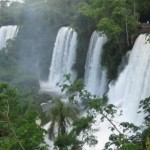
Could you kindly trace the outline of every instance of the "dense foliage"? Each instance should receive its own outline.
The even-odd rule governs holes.
[[[23,93],[16,88],[14,89],[9,88],[7,84],[1,82],[0,87],[0,150],[16,150],[35,149],[44,150],[44,141],[43,136],[44,130],[39,127],[36,123],[36,120],[37,114],[32,104],[31,96],[27,93]]]
[[[149,7],[150,7],[150,3],[149,0],[145,0],[143,1],[139,0],[135,0],[135,8],[139,13],[139,21],[141,22],[145,22],[150,21],[150,15],[149,17],[150,12]]]
[[[113,146],[114,146],[119,150],[149,150],[150,146],[149,137],[150,139],[150,128],[149,124],[150,118],[150,98],[145,98],[147,99],[141,101],[140,104],[141,111],[144,111],[145,115],[145,121],[142,127],[135,126],[134,124],[126,122],[121,122],[118,127],[113,119],[117,114],[117,110],[115,106],[111,104],[107,104],[107,98],[100,99],[83,89],[83,85],[81,80],[76,81],[78,82],[68,84],[64,84],[61,86],[62,90],[70,93],[68,99],[69,101],[64,102],[59,100],[52,101],[50,107],[45,112],[48,118],[47,122],[48,121],[52,121],[52,122],[48,131],[49,136],[54,140],[54,144],[57,149],[64,150],[71,149],[73,150],[82,149],[85,144],[91,146],[97,145],[97,140],[93,133],[99,131],[92,128],[92,125],[95,124],[97,116],[99,116],[102,124],[105,119],[110,123],[110,129],[112,133],[109,138],[109,141],[105,145],[105,149],[107,150]],[[1,82],[0,89],[0,130],[0,149],[12,150],[21,149],[37,149],[46,150],[43,140],[43,134],[45,131],[39,127],[36,123],[37,115],[36,111],[35,102],[31,100],[31,93],[23,93],[19,90],[17,88],[13,89],[9,88],[7,84]],[[82,112],[87,111],[86,115],[82,116],[78,115],[79,107]],[[69,80],[71,76],[66,75],[67,80]],[[56,132],[56,128],[59,130]]]

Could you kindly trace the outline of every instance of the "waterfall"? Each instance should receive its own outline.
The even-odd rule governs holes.
[[[91,38],[87,55],[86,63],[85,68],[85,72],[84,81],[85,89],[92,94],[97,95],[95,96],[103,97],[104,93],[105,93],[107,88],[107,84],[106,69],[103,68],[100,63],[101,63],[101,59],[102,49],[103,46],[106,42],[106,36],[102,35],[101,36],[95,31],[94,31],[91,37]]]
[[[123,115],[119,117],[117,116],[112,120],[115,120],[114,124],[119,128],[118,125],[119,122],[130,122],[135,124],[136,125],[141,125],[143,121],[144,114],[138,114],[139,109],[138,108],[140,100],[144,99],[150,96],[150,83],[149,85],[150,79],[150,43],[146,42],[146,36],[147,35],[143,34],[138,37],[130,54],[129,58],[128,63],[117,79],[113,85],[113,83],[109,85],[109,90],[107,96],[108,94],[109,103],[112,104],[116,105],[118,109],[118,111],[123,110]],[[93,149],[85,146],[85,149],[90,150],[102,150],[104,147],[105,143],[109,141],[109,135],[113,133],[112,132],[109,127],[112,125],[106,121],[100,124],[100,117],[98,114],[95,119],[96,121],[95,125],[92,127],[97,129],[97,124],[99,124],[99,132],[98,132],[94,134],[97,138],[98,139],[98,143]]]
[[[73,69],[73,65],[75,64],[76,56],[77,37],[77,34],[72,28],[68,27],[62,27],[59,31],[57,35],[53,51],[52,59],[50,68],[50,72],[48,81],[46,84],[41,82],[41,90],[44,91],[56,91],[58,92],[60,88],[57,86],[63,83],[64,78],[64,74],[71,74],[71,81],[74,81],[76,78],[76,73]]]
[[[6,48],[7,41],[8,39],[12,39],[16,37],[18,32],[18,27],[16,26],[9,25],[11,26],[2,26],[0,29],[0,49],[4,48],[5,46]]]
[[[126,120],[129,122],[138,123],[136,124],[141,124],[142,118],[137,114],[138,110],[138,107],[140,100],[144,99],[150,96],[150,90],[149,92],[150,86],[149,82],[150,80],[150,43],[146,43],[146,35],[142,33],[137,39],[132,50],[130,55],[128,64],[120,75],[118,79],[114,85],[110,85],[110,89],[108,93],[109,102],[114,104],[121,108],[123,111],[125,121]]]

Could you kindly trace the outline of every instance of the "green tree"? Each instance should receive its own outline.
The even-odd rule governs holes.
[[[60,135],[63,135],[68,132],[67,131],[68,127],[70,126],[73,121],[77,119],[79,114],[79,110],[78,110],[77,106],[73,105],[72,104],[67,102],[67,103],[62,101],[58,99],[55,100],[54,99],[49,109],[46,113],[46,115],[48,119],[48,121],[51,121],[50,128],[49,126],[48,132],[50,139],[56,138],[56,137]],[[55,131],[56,127],[59,130]],[[54,133],[57,132],[57,134]]]
[[[136,9],[139,13],[139,20],[142,22],[150,21],[149,12],[150,14],[149,6],[150,8],[150,1],[148,0],[140,1],[142,0],[135,0],[136,8]]]
[[[41,149],[45,147],[44,140],[43,136],[44,130],[39,127],[36,123],[36,119],[37,115],[36,111],[33,108],[31,99],[25,99],[28,98],[26,94],[26,98],[24,97],[25,95],[21,93],[18,89],[13,89],[9,88],[7,84],[1,82],[0,87],[0,150],[21,150],[32,149],[30,150],[36,149],[43,150]],[[44,145],[42,147],[41,143],[42,144]]]
[[[130,38],[131,40],[131,35],[137,32],[138,26],[137,15],[134,10],[134,2],[133,2],[126,0],[92,0],[94,1],[83,2],[80,4],[80,8],[79,9],[80,13],[88,18],[89,22],[95,24],[95,29],[100,31],[101,33],[106,35],[108,39],[106,45],[104,46],[104,50],[102,55],[102,65],[106,66],[108,70],[108,78],[113,79],[117,76],[117,69],[119,64],[120,64],[122,56],[124,55],[129,48],[131,48],[132,44]],[[87,26],[89,25],[88,23]]]

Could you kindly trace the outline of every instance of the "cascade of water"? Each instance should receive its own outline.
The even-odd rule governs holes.
[[[120,75],[118,79],[114,85],[110,85],[110,89],[108,93],[109,102],[119,106],[123,111],[124,116],[125,120],[139,124],[141,124],[142,118],[139,117],[139,114],[137,114],[138,110],[139,101],[146,98],[146,97],[150,96],[150,90],[149,92],[150,86],[149,82],[150,80],[150,43],[146,43],[146,35],[144,34],[138,37],[131,52],[128,64],[124,70]]]
[[[103,68],[100,63],[101,61],[102,48],[103,46],[106,42],[106,36],[102,35],[101,36],[95,31],[94,31],[91,37],[90,43],[89,45],[89,49],[87,55],[86,63],[85,68],[85,72],[84,81],[85,89],[91,93],[92,94],[96,95],[100,97],[104,97],[103,96],[106,91],[107,87],[107,80],[106,69]]]
[[[117,106],[118,110],[123,110],[123,115],[119,117],[114,118],[115,122],[114,122],[117,127],[119,122],[129,122],[133,123],[137,125],[141,125],[143,121],[144,114],[138,114],[138,108],[140,100],[145,99],[145,98],[150,96],[150,83],[149,85],[150,79],[150,43],[146,42],[146,36],[147,35],[143,34],[138,37],[130,54],[130,55],[128,63],[124,69],[120,74],[117,80],[114,84],[110,84],[109,90],[107,96],[108,94],[109,103],[113,104]],[[98,140],[98,144],[94,148],[94,150],[102,150],[104,147],[105,143],[109,141],[109,135],[113,133],[108,128],[112,125],[106,121],[102,123],[101,124],[99,122],[100,119],[98,114],[96,119],[96,125],[93,125],[93,128],[97,128],[97,124],[101,125],[100,126],[100,131],[96,133],[95,134]],[[93,150],[90,148],[85,146],[87,150]]]
[[[76,78],[76,73],[72,68],[75,62],[76,56],[77,37],[77,34],[72,28],[68,27],[62,27],[59,31],[57,35],[55,45],[53,51],[52,60],[50,68],[50,72],[48,81],[46,84],[42,83],[41,84],[41,90],[44,91],[59,91],[59,87],[57,87],[58,84],[62,84],[62,82],[64,79],[63,75],[66,74],[71,74],[71,81],[74,81]]]
[[[18,32],[18,27],[16,26],[9,25],[11,26],[2,26],[0,29],[0,49],[4,48],[5,46],[6,48],[6,43],[8,39],[12,39],[16,37]]]

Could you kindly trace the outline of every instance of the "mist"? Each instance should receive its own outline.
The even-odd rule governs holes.
[[[52,53],[56,36],[57,32],[59,28],[51,23],[51,19],[47,16],[50,9],[45,2],[39,1],[28,1],[25,3],[23,3],[22,12],[23,16],[22,17],[23,22],[20,24],[19,28],[19,32],[16,39],[16,48],[19,52],[16,54],[19,59],[19,64],[17,69],[18,71],[18,75],[21,74],[24,76],[22,80],[28,80],[30,86],[30,81],[35,81],[36,85],[40,80],[44,80],[46,81],[48,79],[50,63],[51,61]]]

